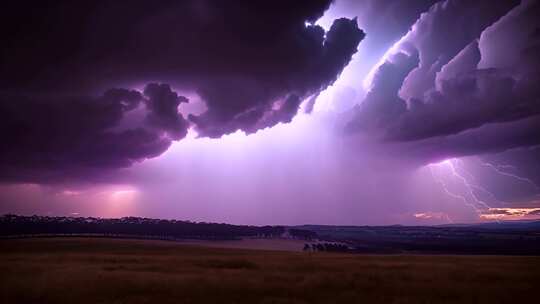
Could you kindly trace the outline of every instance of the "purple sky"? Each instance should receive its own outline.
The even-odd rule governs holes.
[[[1,54],[0,129],[4,143],[0,149],[0,213],[113,217],[136,216],[247,224],[430,224],[540,218],[540,35],[540,1],[402,1],[398,0],[320,1],[231,2],[226,6],[219,1],[135,1],[127,3],[100,0],[83,6],[61,1],[56,6],[13,4],[3,12],[1,29],[6,47]]]

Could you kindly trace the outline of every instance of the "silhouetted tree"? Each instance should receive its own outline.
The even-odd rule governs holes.
[[[235,239],[243,237],[253,237],[257,236],[272,237],[279,237],[286,229],[281,226],[247,226],[211,223],[197,223],[186,221],[166,220],[130,217],[118,219],[109,219],[73,217],[53,217],[4,215],[0,217],[0,236],[47,234],[93,234],[116,237],[123,236],[133,236],[149,238],[160,238],[165,239],[184,238],[207,239]]]

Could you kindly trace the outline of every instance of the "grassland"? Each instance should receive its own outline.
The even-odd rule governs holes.
[[[458,256],[362,255],[294,252],[215,248],[185,245],[172,242],[104,239],[58,238],[50,239],[0,240],[0,303],[247,303],[491,303],[517,303],[537,300],[540,281],[540,257],[480,256]]]

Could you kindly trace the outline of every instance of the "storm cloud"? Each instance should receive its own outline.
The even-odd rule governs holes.
[[[94,97],[64,96],[45,97],[6,95],[1,97],[0,106],[0,132],[4,145],[0,153],[2,161],[0,165],[3,179],[14,181],[55,181],[59,178],[76,177],[89,172],[87,168],[116,168],[129,166],[134,162],[159,155],[167,149],[173,140],[182,138],[186,135],[188,124],[177,109],[178,104],[188,99],[173,92],[168,85],[148,84],[143,93],[134,90],[120,89],[109,89],[102,96]],[[118,129],[126,114],[139,108],[145,113],[146,119],[135,127]]]
[[[443,136],[466,136],[480,132],[478,128],[484,126],[490,129],[498,128],[487,124],[506,123],[509,128],[511,123],[534,117],[540,112],[536,82],[540,79],[537,55],[538,47],[538,20],[539,6],[537,2],[525,2],[506,15],[513,4],[509,2],[498,2],[489,10],[484,9],[488,2],[449,1],[437,3],[420,18],[392,56],[378,68],[372,81],[371,88],[362,104],[357,107],[355,116],[349,124],[349,130],[357,130],[390,142],[416,141],[419,148],[427,142],[444,141],[452,142],[458,140],[451,137],[444,139]],[[457,145],[456,150],[446,151],[442,144],[440,153],[446,157],[456,157],[473,153],[492,152],[495,144],[487,134],[476,141],[476,149],[467,145]],[[454,17],[465,18],[471,11],[475,17],[459,23],[460,29],[459,39],[450,39],[440,32],[447,29]],[[504,58],[495,54],[498,46],[509,44],[505,36],[498,34],[511,31],[526,38],[513,42],[513,52],[505,52]],[[500,135],[500,150],[537,144],[536,137],[528,139],[516,139],[514,144],[505,142],[505,137]],[[495,62],[495,60],[513,62],[506,65]],[[515,26],[516,22],[528,27]],[[490,57],[484,58],[484,53],[488,53]],[[368,121],[377,121],[375,125]],[[515,127],[516,133],[521,128]]]
[[[365,35],[358,27],[355,19],[338,18],[327,32],[312,23],[319,18],[330,5],[330,1],[237,1],[233,3],[216,1],[95,1],[81,5],[64,0],[51,5],[18,2],[8,4],[2,15],[1,33],[3,38],[0,70],[1,126],[3,141],[1,168],[3,179],[26,179],[32,176],[67,175],[85,168],[129,166],[135,162],[160,155],[175,141],[185,137],[189,128],[194,128],[199,137],[219,137],[240,130],[250,133],[281,123],[289,123],[296,114],[302,101],[317,94],[335,81]],[[179,105],[189,102],[182,92],[198,96],[205,104],[205,112],[197,114],[178,112]],[[144,120],[132,119],[144,111]]]

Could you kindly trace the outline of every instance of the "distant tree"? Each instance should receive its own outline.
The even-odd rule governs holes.
[[[311,250],[311,246],[310,245],[306,243],[304,246],[303,251],[310,251]]]

